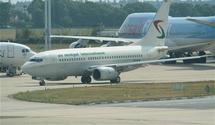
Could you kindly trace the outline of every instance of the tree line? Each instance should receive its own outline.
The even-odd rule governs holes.
[[[156,8],[151,4],[146,2],[140,3],[132,3],[122,6],[115,7],[115,6],[108,4],[102,3],[86,2],[84,3],[71,0],[52,0],[52,27],[58,28],[65,27],[93,27],[97,26],[114,27],[119,27],[122,23],[128,14],[136,12],[156,12]],[[15,10],[15,5],[11,5],[10,3],[4,2],[0,2],[0,28],[4,28],[10,26],[20,28],[40,28],[44,27],[44,0],[33,0],[27,8],[26,7],[26,12],[19,11]],[[189,16],[215,16],[215,5],[203,4],[198,4],[194,5],[189,3],[173,3],[170,9],[170,16],[176,17]]]

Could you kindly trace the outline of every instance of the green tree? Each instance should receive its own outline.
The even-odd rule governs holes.
[[[175,3],[171,5],[170,11],[170,15],[174,17],[183,17],[195,15],[192,13],[194,13],[193,9],[193,5],[192,4],[182,3]]]
[[[193,9],[195,13],[194,12],[194,16],[214,16],[215,14],[215,8],[214,10],[215,6],[215,5],[212,5],[204,4],[202,5],[195,5]]]
[[[119,7],[113,7],[112,5],[108,4],[99,3],[91,2],[86,2],[84,3],[76,1],[70,0],[52,0],[52,26],[55,27],[96,27],[100,25],[101,24],[107,27],[119,27],[122,23],[128,14],[140,12],[156,12],[156,8],[152,5],[146,2],[140,3],[133,3],[117,8]],[[175,17],[194,16],[210,16],[215,15],[215,6],[213,5],[203,4],[199,4],[195,5],[190,3],[173,3],[170,9],[170,15]],[[28,8],[29,13],[32,15],[32,22],[34,27],[44,27],[44,4],[43,0],[34,0],[30,5]]]
[[[156,8],[152,5],[148,3],[140,3],[136,2],[138,3],[133,3],[125,5],[123,8],[123,10],[127,12],[127,14],[135,13],[140,12],[155,12],[156,10]]]
[[[0,2],[0,27],[7,27],[5,26],[9,25],[10,19],[10,7],[11,7],[10,3],[6,2]]]
[[[28,12],[31,14],[32,18],[32,22],[34,27],[44,27],[44,2],[41,0],[34,0],[29,6],[28,8]]]

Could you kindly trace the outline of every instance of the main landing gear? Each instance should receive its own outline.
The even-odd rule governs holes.
[[[87,84],[91,83],[92,80],[90,76],[82,76],[81,78],[81,82],[85,84]]]
[[[112,83],[120,83],[121,79],[119,76],[114,79],[109,81]]]
[[[16,75],[22,75],[22,73],[21,68],[12,66],[8,66],[5,70],[6,71],[6,75],[10,77],[12,77]]]
[[[39,83],[40,86],[45,86],[46,85],[45,80],[41,80]]]

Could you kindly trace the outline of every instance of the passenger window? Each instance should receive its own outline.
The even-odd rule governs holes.
[[[25,49],[22,49],[22,53],[25,53]]]
[[[41,58],[34,58],[29,60],[31,61],[29,62],[42,62],[44,60]]]

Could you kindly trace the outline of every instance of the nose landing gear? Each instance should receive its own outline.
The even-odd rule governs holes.
[[[109,81],[112,83],[120,83],[121,79],[119,76],[118,77],[112,80]]]

